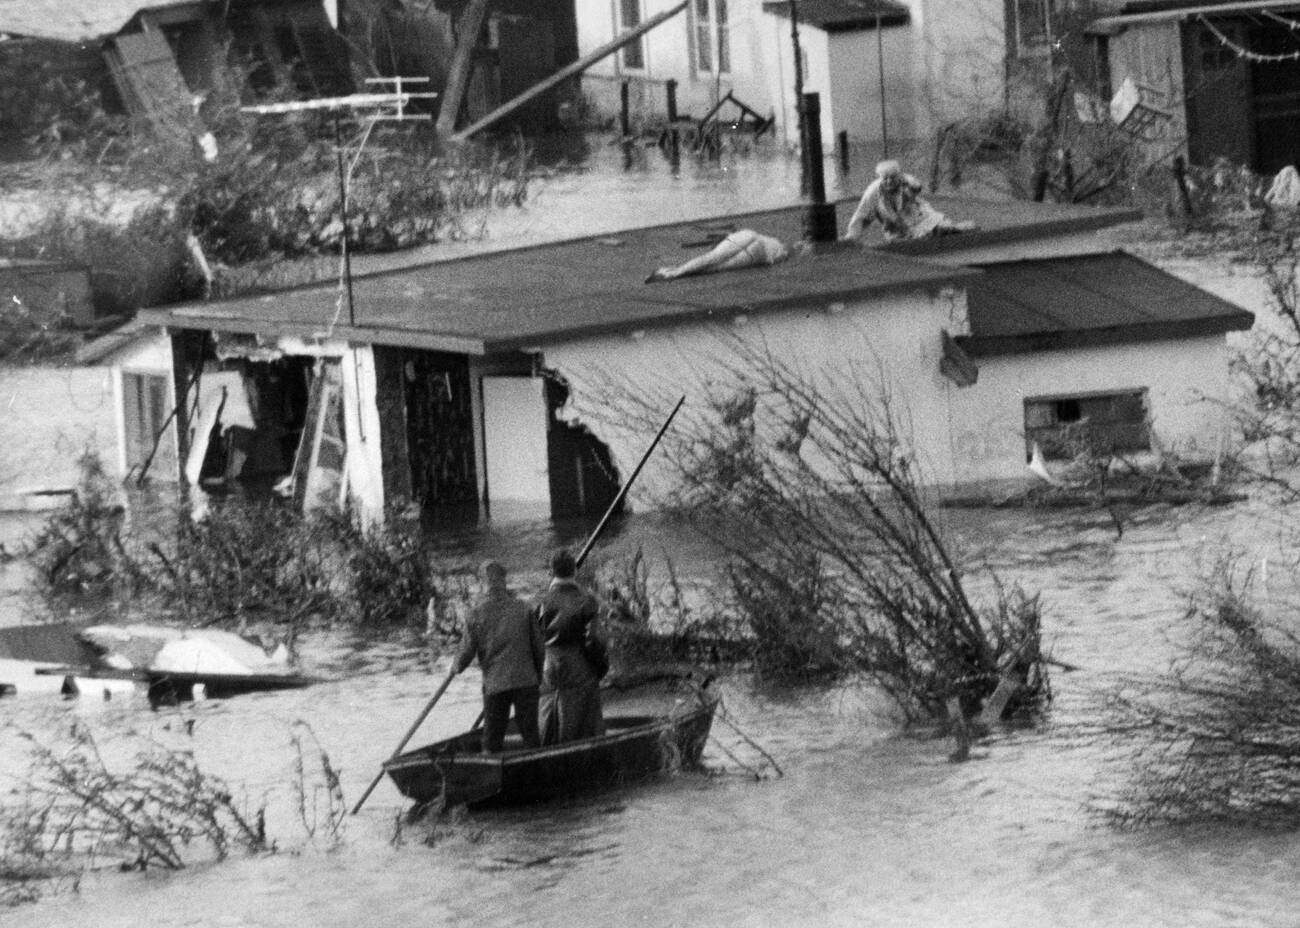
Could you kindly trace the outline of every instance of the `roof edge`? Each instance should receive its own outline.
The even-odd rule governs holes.
[[[1256,319],[1252,313],[1242,310],[1236,313],[1190,320],[1164,321],[1055,332],[1039,332],[1005,336],[956,336],[954,340],[971,356],[983,358],[1007,355],[1163,341],[1175,341],[1219,335],[1251,329]]]

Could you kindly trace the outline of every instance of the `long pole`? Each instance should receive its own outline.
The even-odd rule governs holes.
[[[803,78],[802,55],[799,38],[798,25],[798,10],[796,0],[790,0],[791,37],[793,48],[794,86],[801,166],[801,195],[808,195],[808,170],[806,152],[806,136],[805,115],[803,111]]]
[[[883,53],[883,36],[881,11],[877,7],[876,18],[876,27],[878,71],[878,77],[880,96],[880,105],[882,144],[883,157],[887,159],[889,154],[885,91],[885,73]]]
[[[339,117],[336,112],[334,119],[337,170],[339,182],[341,233],[341,252],[343,260],[349,323],[350,326],[356,326],[349,243],[348,188]]]
[[[687,398],[683,395],[678,401],[631,474],[626,480],[588,540],[575,559],[575,565],[580,566],[592,549],[628,492],[652,453]]]
[[[425,720],[457,674],[454,668],[447,676],[406,733],[393,752],[394,757],[400,753]],[[382,767],[376,775],[351,811],[353,815],[357,814],[366,801],[383,777],[385,771]]]
[[[678,401],[633,471],[625,482],[575,560],[575,565],[579,567],[588,555],[632,485],[686,399],[684,394]],[[454,666],[448,675],[394,750],[393,758],[400,753],[428,716],[456,675]],[[382,778],[385,771],[382,767],[351,811],[353,815],[357,814]],[[482,718],[482,714],[472,727],[477,727]]]

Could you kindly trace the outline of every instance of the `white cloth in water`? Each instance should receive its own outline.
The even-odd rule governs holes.
[[[1295,209],[1300,208],[1300,174],[1294,166],[1288,165],[1281,169],[1275,177],[1264,197],[1265,202],[1270,206],[1279,209]]]

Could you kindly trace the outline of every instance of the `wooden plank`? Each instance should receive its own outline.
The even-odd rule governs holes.
[[[444,137],[452,132],[466,91],[475,49],[487,5],[487,0],[471,0],[457,23],[458,40],[453,56],[443,100],[436,125],[437,134]]]
[[[491,125],[529,101],[551,89],[562,81],[587,69],[678,14],[687,7],[689,0],[682,0],[677,5],[653,17],[634,29],[619,36],[582,58],[568,65],[548,78],[494,110],[474,123],[451,136],[452,141],[464,141]]]
[[[116,36],[114,40],[122,82],[129,86],[130,94],[146,116],[158,126],[186,137],[196,134],[197,118],[191,104],[192,94],[185,82],[168,43],[161,33],[154,31]]]

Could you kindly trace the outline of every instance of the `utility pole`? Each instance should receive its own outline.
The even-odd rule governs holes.
[[[794,83],[801,165],[801,195],[808,195],[809,176],[806,152],[807,148],[806,126],[803,108],[804,100],[802,58],[798,27],[798,13],[797,0],[790,0],[791,35],[793,47]]]
[[[881,128],[883,157],[887,159],[889,153],[886,105],[885,73],[883,51],[883,39],[882,20],[880,8],[877,7],[875,21],[877,41],[878,79],[879,84]]]

